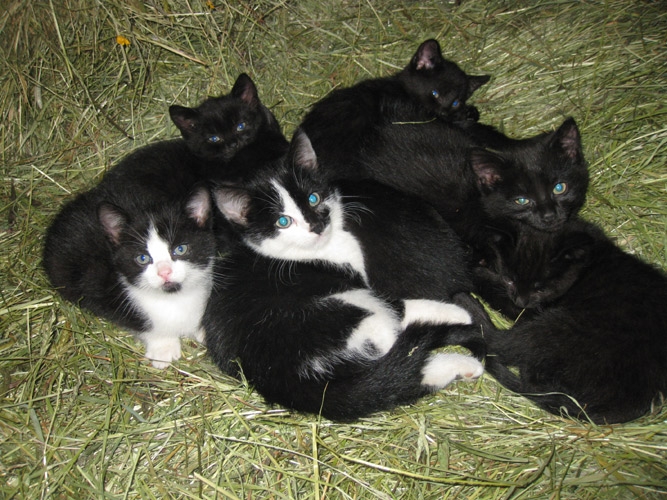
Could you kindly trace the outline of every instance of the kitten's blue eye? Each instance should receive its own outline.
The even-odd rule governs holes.
[[[284,216],[279,217],[277,221],[276,222],[276,226],[282,229],[289,227],[292,223],[293,219],[289,216],[282,215]]]
[[[151,263],[151,257],[145,254],[141,254],[136,257],[135,258],[135,262],[140,265],[143,266],[147,265]]]
[[[557,195],[564,194],[567,190],[568,188],[566,183],[564,183],[560,182],[555,185],[553,189],[553,193]]]
[[[515,199],[515,203],[519,205],[524,206],[530,203],[530,200],[527,198],[523,197],[519,197]]]
[[[437,99],[438,97],[439,99],[440,94],[437,90],[433,89],[431,93],[433,97]]]
[[[217,135],[212,135],[207,138],[207,141],[212,144],[216,144],[222,141],[221,137]]]
[[[245,130],[246,126],[245,122],[241,122],[237,124],[236,130],[240,132],[241,131]]]
[[[458,108],[460,105],[460,101],[458,100],[454,100],[451,105],[452,108]]]
[[[187,253],[188,249],[188,245],[186,244],[176,246],[171,253],[175,256],[181,256]]]
[[[309,195],[308,201],[311,206],[316,206],[320,203],[321,199],[320,195],[317,193],[313,193]]]

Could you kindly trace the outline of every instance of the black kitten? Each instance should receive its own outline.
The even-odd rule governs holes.
[[[106,199],[104,190],[95,189],[79,195],[62,209],[47,231],[42,263],[52,284],[63,297],[120,326],[135,332],[146,347],[146,355],[156,367],[162,368],[180,357],[180,337],[191,337],[201,342],[203,338],[200,322],[213,282],[214,239],[210,227],[210,193],[201,187],[186,201],[145,207],[139,212],[129,212]],[[122,204],[122,197],[134,197],[133,193],[119,190],[113,201],[126,206],[139,205],[135,199]]]
[[[169,111],[172,120],[179,129],[191,153],[200,160],[200,174],[210,180],[226,180],[235,179],[246,174],[256,163],[278,159],[287,151],[288,144],[274,115],[260,101],[256,86],[248,75],[242,73],[237,79],[230,93],[222,96],[209,98],[194,108],[175,105],[170,106]]]
[[[437,40],[427,40],[421,44],[408,65],[401,71],[389,77],[365,80],[351,87],[335,90],[314,105],[302,122],[301,127],[309,136],[324,168],[331,178],[356,178],[358,173],[355,166],[358,155],[365,146],[375,141],[375,126],[397,122],[438,120],[451,121],[477,120],[478,116],[476,109],[465,104],[474,91],[489,80],[489,76],[469,76],[454,63],[443,58]]]
[[[465,240],[475,246],[479,239],[484,240],[486,226],[515,228],[527,226],[544,231],[555,231],[580,210],[585,200],[589,179],[587,166],[583,156],[579,132],[575,121],[569,118],[555,131],[520,140],[505,138],[501,147],[493,150],[480,147],[481,142],[458,126],[444,123],[390,125],[379,128],[376,142],[365,149],[359,156],[358,162],[363,176],[374,179],[421,198],[431,203]]]
[[[497,331],[480,310],[475,316],[483,326],[482,334],[487,346],[486,370],[506,387],[527,397],[546,410],[557,414],[564,409],[571,417],[588,418],[596,423],[617,423],[632,420],[644,414],[667,393],[667,276],[660,270],[619,249],[594,225],[578,220],[567,223],[557,234],[540,233],[543,237],[521,240],[503,235],[496,239],[483,273],[496,284],[494,295],[503,295],[518,308],[528,308],[509,331]],[[508,369],[512,366],[519,368],[518,376]],[[468,300],[459,303],[472,308]]]
[[[346,421],[409,402],[447,385],[457,377],[470,378],[481,374],[477,359],[457,354],[432,354],[434,348],[452,343],[446,325],[469,322],[468,312],[447,302],[419,297],[420,293],[431,293],[445,299],[452,290],[469,287],[452,279],[459,271],[441,273],[438,268],[448,268],[449,234],[425,224],[434,235],[424,234],[426,258],[422,261],[419,243],[401,238],[420,238],[409,226],[424,227],[419,211],[411,217],[386,217],[388,213],[372,213],[366,204],[373,191],[345,200],[337,187],[328,185],[319,178],[314,154],[305,134],[296,133],[290,154],[281,162],[266,169],[243,187],[221,187],[215,190],[218,207],[241,234],[242,243],[220,265],[220,274],[225,276],[224,285],[214,289],[204,320],[208,350],[222,370],[238,377],[241,372],[269,402]],[[386,201],[369,205],[379,211],[385,206],[391,215],[402,209]],[[429,273],[422,268],[424,262],[439,266]],[[427,261],[437,251],[441,259]],[[438,288],[433,281],[445,276]]]

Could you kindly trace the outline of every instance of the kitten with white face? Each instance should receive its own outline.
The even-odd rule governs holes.
[[[52,283],[64,297],[121,326],[133,331],[146,347],[146,355],[155,367],[162,368],[181,357],[180,337],[204,341],[200,321],[213,284],[213,263],[215,256],[215,242],[210,226],[211,204],[209,192],[201,187],[182,205],[177,203],[155,206],[140,214],[132,214],[101,197],[102,191],[92,190],[81,195],[66,206],[48,229],[44,251],[44,267]]]
[[[305,135],[296,133],[290,154],[280,163],[272,165],[243,186],[218,187],[214,190],[217,206],[239,233],[242,244],[222,261],[219,272],[225,275],[225,285],[214,289],[203,321],[209,351],[221,370],[238,377],[241,373],[270,402],[340,420],[348,420],[411,402],[460,378],[474,378],[481,374],[481,364],[474,358],[457,354],[434,354],[433,349],[456,342],[448,333],[449,324],[469,324],[469,314],[463,309],[445,301],[374,289],[373,252],[351,228],[366,214],[361,201],[354,201],[356,212],[346,205],[339,189],[320,180],[311,146]],[[409,275],[411,267],[397,263],[395,270]],[[385,241],[385,245],[399,247],[405,242]],[[384,273],[391,274],[394,266],[384,265]],[[447,297],[447,289],[438,291],[440,299]]]

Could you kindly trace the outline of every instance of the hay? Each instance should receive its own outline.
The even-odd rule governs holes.
[[[394,2],[290,2],[277,0],[220,2],[161,0],[29,2],[10,1],[0,14],[1,102],[0,275],[0,498],[19,498],[658,498],[667,488],[667,410],[659,410],[631,424],[598,427],[554,417],[498,387],[489,376],[473,384],[458,384],[419,403],[344,426],[266,406],[247,386],[220,374],[196,344],[185,346],[185,358],[166,371],[154,370],[141,359],[141,347],[127,334],[63,301],[51,290],[39,266],[43,231],[63,201],[76,191],[93,185],[114,162],[138,146],[177,134],[166,113],[170,103],[193,105],[206,96],[227,92],[240,71],[248,72],[258,85],[262,101],[271,107],[290,135],[310,104],[332,89],[364,78],[388,74],[403,66],[421,41],[432,36],[441,40],[445,54],[471,73],[494,75],[492,81],[473,97],[485,121],[519,137],[556,127],[567,115],[577,118],[593,178],[585,215],[601,223],[625,248],[663,267],[667,267],[667,136],[664,89],[667,85],[667,15],[661,2],[464,0],[461,4],[433,0]]]

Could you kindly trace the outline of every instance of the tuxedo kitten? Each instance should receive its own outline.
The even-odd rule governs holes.
[[[201,175],[211,180],[230,180],[242,176],[256,163],[278,159],[286,153],[288,144],[274,115],[260,101],[255,84],[247,74],[240,74],[228,95],[208,98],[198,106],[193,108],[176,105],[170,106],[169,111],[173,123],[178,127],[191,153],[200,160]]]
[[[309,259],[316,258],[313,245],[324,230],[341,229],[336,234],[345,239],[323,247],[319,260],[348,267],[364,278],[366,284],[379,293],[392,299],[420,298],[444,300],[459,292],[472,290],[472,278],[467,266],[469,257],[458,237],[430,205],[422,200],[372,181],[341,181],[333,183],[323,178],[316,154],[307,135],[299,129],[294,135],[291,154],[294,163],[268,167],[263,174],[241,187],[220,187],[216,192],[225,194],[218,205],[227,219],[244,232],[246,242],[268,257],[299,260],[302,252]],[[277,219],[284,227],[276,226],[273,220],[263,226],[248,223],[240,216],[261,203],[266,203],[256,212],[285,215]],[[281,238],[267,238],[268,232],[274,233]],[[258,233],[260,226],[267,231]],[[320,203],[326,197],[328,204]]]
[[[474,315],[482,325],[482,334],[487,346],[486,370],[507,388],[525,396],[552,413],[566,412],[569,416],[609,424],[630,421],[644,414],[667,394],[667,275],[661,270],[621,250],[595,226],[579,219],[565,224],[558,233],[541,233],[543,237],[519,240],[502,236],[494,241],[495,247],[484,271],[488,280],[496,284],[494,295],[504,294],[518,308],[528,308],[509,331],[497,331],[480,310]],[[458,302],[472,311],[472,305],[466,300]],[[518,368],[519,374],[510,371],[509,366]]]
[[[67,204],[57,216],[47,231],[42,263],[52,284],[63,297],[122,327],[132,330],[146,346],[146,355],[155,367],[162,368],[181,356],[180,337],[189,337],[203,342],[203,332],[199,324],[212,287],[215,243],[210,226],[210,195],[207,189],[199,188],[183,203],[176,202],[146,207],[141,212],[131,212],[106,200],[104,190],[96,189],[83,193]],[[121,194],[120,189],[114,202],[135,196],[131,191]],[[137,206],[135,200],[120,205]]]
[[[217,206],[239,232],[242,243],[221,261],[219,273],[225,277],[224,285],[214,289],[203,321],[209,353],[222,370],[240,378],[241,374],[269,401],[301,411],[320,414],[333,420],[350,420],[412,402],[458,378],[474,378],[481,374],[481,364],[474,358],[458,354],[432,353],[433,349],[457,342],[448,333],[450,324],[469,324],[468,312],[448,302],[406,295],[403,299],[367,287],[375,282],[372,274],[379,271],[366,263],[373,258],[361,238],[347,228],[366,214],[364,206],[347,207],[339,191],[318,179],[314,154],[306,136],[297,131],[289,155],[242,187],[218,187],[215,192]],[[409,259],[396,254],[397,263],[387,264],[382,271],[401,283],[401,276],[410,274]],[[398,231],[385,245],[400,246]]]
[[[440,120],[449,121],[475,121],[478,117],[477,110],[465,104],[474,91],[490,80],[489,76],[469,76],[455,64],[443,58],[437,40],[427,40],[421,44],[408,65],[401,71],[389,77],[364,80],[351,87],[337,89],[315,104],[304,118],[301,127],[309,136],[325,170],[331,178],[358,178],[355,164],[359,153],[375,140],[375,126],[396,122]]]

